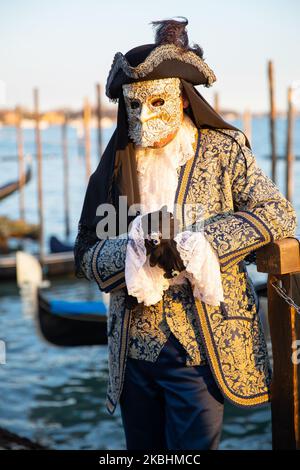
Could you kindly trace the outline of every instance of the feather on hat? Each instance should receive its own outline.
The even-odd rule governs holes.
[[[169,20],[155,21],[151,23],[155,30],[155,43],[139,46],[132,49],[124,55],[120,52],[116,53],[107,79],[106,88],[106,95],[113,101],[117,101],[123,84],[138,81],[175,77],[183,79],[195,85],[202,85],[209,87],[216,81],[216,77],[212,69],[208,66],[203,58],[203,49],[198,45],[190,46],[186,27],[188,23],[188,19],[184,18],[181,21],[173,19]]]

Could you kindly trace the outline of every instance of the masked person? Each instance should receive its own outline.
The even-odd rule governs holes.
[[[96,170],[90,178],[79,223],[75,249],[76,275],[96,281],[101,291],[111,293],[107,326],[109,376],[106,400],[107,409],[112,415],[119,402],[125,431],[127,449],[217,449],[222,429],[224,397],[240,407],[252,407],[270,401],[271,372],[265,340],[258,313],[257,298],[246,268],[246,261],[259,248],[274,240],[295,235],[296,217],[294,209],[258,166],[247,139],[242,132],[222,119],[196,90],[195,85],[211,86],[216,77],[204,60],[200,46],[190,47],[186,30],[187,19],[154,22],[155,43],[137,47],[124,54],[116,53],[107,81],[106,95],[118,103],[117,126]],[[113,237],[105,232],[108,224],[117,230]],[[114,215],[113,225],[109,213]]]

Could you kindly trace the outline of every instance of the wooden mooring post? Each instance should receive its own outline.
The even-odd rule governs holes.
[[[22,128],[22,112],[20,107],[16,107],[16,121],[17,143],[18,162],[19,184],[19,203],[20,219],[25,220],[25,201],[24,192],[25,174],[24,151],[23,129]]]
[[[86,173],[86,177],[87,181],[88,181],[91,174],[91,151],[90,130],[91,108],[88,100],[87,97],[84,101],[83,115],[84,137],[85,159]]]
[[[69,170],[68,147],[68,127],[69,117],[68,112],[64,111],[64,119],[62,125],[62,142],[63,164],[63,173],[64,189],[63,187],[64,195],[64,209],[65,231],[65,236],[67,240],[70,235],[70,212],[69,205],[70,207],[69,198]]]
[[[251,111],[248,109],[246,109],[243,114],[243,130],[247,137],[249,141],[250,142],[251,142],[252,134],[252,118]]]
[[[276,183],[276,165],[277,161],[276,148],[276,131],[275,127],[276,123],[276,110],[275,105],[274,82],[274,73],[273,62],[269,60],[268,65],[268,75],[269,97],[269,104],[270,108],[269,112],[270,134],[271,151],[272,161],[272,180]]]
[[[43,205],[43,186],[42,176],[43,178],[42,169],[42,147],[41,136],[40,123],[41,117],[39,107],[39,91],[36,87],[33,91],[34,103],[35,129],[35,144],[36,150],[37,172],[38,200],[39,230],[40,260],[42,264],[43,262],[45,253],[44,246],[44,228]]]
[[[269,244],[257,251],[257,271],[268,273],[268,317],[271,337],[273,358],[273,375],[271,387],[272,435],[273,449],[300,449],[300,419],[299,415],[300,391],[300,316],[295,307],[291,306],[271,284],[278,283],[296,304],[300,306],[300,266],[299,241],[295,238],[287,238]]]
[[[294,162],[293,143],[293,137],[294,123],[295,115],[294,117],[293,96],[293,91],[290,86],[288,89],[288,102],[287,121],[286,144],[286,198],[290,201],[292,201],[293,181],[293,166]]]
[[[98,158],[101,159],[102,153],[102,132],[101,123],[102,113],[101,92],[101,86],[98,82],[96,85],[96,95],[97,101],[96,105],[97,125],[97,142],[98,154]]]
[[[219,93],[217,92],[215,92],[214,97],[214,108],[217,113],[220,114],[220,106]]]

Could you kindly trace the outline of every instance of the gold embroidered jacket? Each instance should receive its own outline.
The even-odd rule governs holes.
[[[190,283],[181,285],[172,285],[165,291],[161,300],[154,305],[147,307],[141,304],[136,308],[131,316],[128,351],[128,357],[155,362],[172,331],[186,351],[186,365],[202,365],[207,363],[203,343],[196,318],[198,314],[193,299],[193,295]],[[199,150],[200,134],[196,126],[193,125],[193,136],[194,140],[193,147],[195,159]],[[180,178],[180,166],[177,169],[177,177]]]
[[[161,350],[172,332],[180,342],[186,352],[186,366],[203,365],[207,363],[204,347],[196,317],[198,315],[193,298],[191,286],[188,282],[188,284],[172,285],[165,291],[161,300],[154,305],[146,306],[139,304],[132,313],[130,326],[128,352],[128,357],[145,360],[152,362],[156,361]]]
[[[224,295],[222,307],[211,306],[193,298],[197,313],[196,317],[208,360],[216,380],[225,397],[240,406],[254,406],[270,400],[270,389],[271,373],[265,340],[255,300],[255,295],[243,260],[248,254],[273,240],[294,236],[296,227],[296,212],[272,181],[257,165],[255,157],[245,143],[245,136],[240,131],[200,128],[201,138],[198,154],[181,167],[176,199],[179,204],[201,204],[204,210],[204,234],[218,254],[220,265]],[[121,393],[128,350],[129,328],[131,317],[135,312],[125,307],[124,274],[127,238],[121,237],[97,242],[82,259],[82,266],[90,279],[95,279],[101,291],[111,292],[108,322],[108,356],[109,376],[106,403],[109,412],[114,413]]]

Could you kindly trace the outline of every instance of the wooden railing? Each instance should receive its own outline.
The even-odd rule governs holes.
[[[295,307],[290,305],[284,298],[283,292],[276,290],[272,284],[278,285],[278,280],[284,291],[296,304],[300,306],[300,266],[299,241],[295,238],[287,238],[282,240],[269,244],[257,251],[257,270],[268,274],[268,317],[271,337],[273,357],[273,376],[271,390],[272,432],[273,449],[300,449],[300,423],[299,419],[300,387],[300,316]]]

